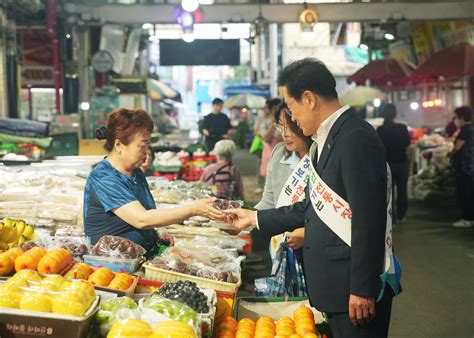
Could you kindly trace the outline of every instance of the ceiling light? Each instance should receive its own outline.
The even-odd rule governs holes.
[[[369,49],[368,45],[364,44],[360,44],[359,47],[360,49],[364,50],[368,50]]]
[[[395,36],[393,34],[389,33],[385,33],[384,37],[385,37],[386,40],[394,40],[395,38]]]
[[[194,41],[195,39],[195,37],[193,28],[185,28],[184,30],[183,28],[183,33],[182,38],[185,42],[190,43]]]
[[[199,0],[199,4],[202,5],[212,5],[214,2],[214,0]]]
[[[197,0],[182,0],[181,5],[184,10],[191,13],[198,9],[199,5],[199,1]]]
[[[436,106],[440,106],[442,102],[441,99],[436,99],[435,98],[434,103]]]
[[[413,110],[417,110],[419,108],[419,104],[416,102],[411,102],[410,104],[410,108]]]
[[[80,109],[86,111],[90,109],[90,103],[85,101],[83,102],[81,102],[80,105]]]
[[[66,34],[66,38],[69,39],[71,38],[71,36],[68,32],[68,34]]]
[[[142,29],[147,30],[149,30],[154,28],[154,25],[150,23],[145,23],[142,25]]]
[[[376,108],[380,107],[381,103],[381,100],[379,98],[375,98],[377,99],[374,99],[373,103],[374,107],[378,107]]]

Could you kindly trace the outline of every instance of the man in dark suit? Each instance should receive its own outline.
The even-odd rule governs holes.
[[[312,159],[314,167],[321,178],[328,186],[348,203],[352,212],[350,247],[322,221],[313,208],[307,190],[305,200],[292,206],[256,212],[242,209],[231,209],[229,218],[238,229],[254,225],[269,235],[274,235],[305,226],[304,259],[308,293],[312,306],[326,313],[333,335],[337,338],[348,337],[353,338],[364,337],[387,338],[393,293],[390,288],[386,287],[380,300],[375,302],[383,288],[380,276],[383,272],[387,210],[387,180],[386,157],[384,147],[374,128],[356,116],[355,110],[347,106],[341,107],[337,96],[335,79],[324,64],[314,59],[304,59],[291,64],[280,72],[278,82],[283,88],[284,99],[291,111],[292,119],[297,122],[305,135],[312,136],[317,145],[312,147]]]

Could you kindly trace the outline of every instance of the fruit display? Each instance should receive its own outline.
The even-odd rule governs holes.
[[[162,255],[151,260],[150,264],[157,268],[174,271],[199,277],[220,281],[232,283],[237,283],[240,279],[241,268],[240,267],[240,259],[237,259],[231,255],[224,252],[207,252],[204,254],[175,247],[170,247],[164,251]]]
[[[112,327],[106,338],[134,337],[135,338],[195,338],[196,335],[192,327],[179,321],[168,321],[159,323],[153,328],[145,321],[134,319],[125,319],[125,320],[116,322]]]
[[[57,246],[65,248],[70,251],[73,257],[78,261],[82,260],[83,256],[89,254],[89,247],[90,241],[86,238],[84,233],[73,228],[69,227],[65,227],[57,230],[54,236],[55,240]]]
[[[37,269],[38,264],[41,259],[48,252],[44,248],[40,247],[35,247],[25,252],[16,258],[15,263],[15,271],[19,271],[24,269],[35,270]]]
[[[23,250],[19,248],[12,248],[0,254],[0,276],[5,276],[10,274],[14,271],[16,258],[22,254],[23,254]]]
[[[64,270],[72,261],[72,255],[67,249],[61,248],[60,249],[56,249],[48,251],[40,260],[37,267],[38,272],[45,274],[57,274]]]
[[[103,236],[96,244],[91,251],[92,255],[119,258],[134,259],[142,257],[146,252],[144,248],[125,238],[117,236]]]
[[[142,301],[140,305],[143,308],[151,309],[173,320],[177,320],[185,323],[191,325],[196,328],[198,324],[198,320],[197,313],[191,308],[184,304],[161,297],[155,294],[149,298]]]
[[[93,272],[92,268],[88,265],[84,263],[77,263],[65,274],[65,278],[70,279],[83,279],[87,280],[92,272]]]
[[[279,318],[276,322],[270,317],[262,316],[256,322],[249,318],[242,318],[238,323],[233,317],[227,317],[220,321],[219,325],[215,328],[215,338],[252,338],[275,337],[302,338],[317,338],[316,327],[314,320],[314,315],[312,311],[309,307],[301,306],[296,309],[293,314],[293,318],[286,316]]]
[[[104,268],[100,268],[95,271],[89,276],[88,281],[95,285],[101,286],[104,287],[108,286],[115,276],[113,272],[107,268],[102,267]]]
[[[0,307],[12,308],[40,312],[63,314],[77,316],[83,316],[94,302],[96,296],[94,288],[90,283],[82,281],[65,281],[63,277],[58,275],[52,275],[44,278],[36,271],[24,269],[18,272],[12,277],[7,280],[4,284],[0,286]],[[79,283],[87,283],[85,286]]]
[[[30,240],[34,238],[34,229],[32,225],[28,224],[23,220],[19,219],[5,218],[4,222],[0,222],[0,250],[4,250],[15,247],[17,244],[21,244]]]
[[[130,298],[125,296],[107,300],[103,300],[100,305],[99,309],[94,318],[94,323],[96,327],[98,327],[99,331],[102,336],[106,336],[110,330],[113,324],[123,319],[132,318],[138,318],[139,316],[136,310],[138,307],[134,300]]]
[[[126,290],[133,284],[134,280],[132,276],[126,273],[117,273],[110,283],[109,283],[107,287],[112,289],[119,290]]]
[[[179,281],[174,283],[168,283],[163,286],[158,290],[157,294],[163,297],[168,299],[177,301],[181,303],[185,304],[194,310],[199,313],[208,313],[210,309],[208,302],[208,298],[199,288],[194,282],[188,281]]]

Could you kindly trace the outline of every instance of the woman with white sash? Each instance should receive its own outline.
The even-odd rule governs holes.
[[[276,146],[272,152],[267,171],[267,177],[261,201],[254,208],[261,210],[271,209],[276,207],[287,206],[304,199],[305,177],[307,176],[298,164],[303,157],[307,154],[312,143],[311,137],[304,136],[299,127],[289,118],[287,105],[283,103],[275,110],[275,125],[282,135],[283,141]],[[278,266],[278,262],[275,258],[278,249],[285,236],[287,237],[288,246],[294,250],[299,249],[303,246],[304,236],[304,228],[300,228],[291,232],[272,237],[269,247],[272,263],[272,274]]]

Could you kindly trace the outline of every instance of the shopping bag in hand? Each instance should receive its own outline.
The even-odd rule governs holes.
[[[263,139],[262,141],[261,137],[256,135],[253,139],[249,150],[250,153],[253,154],[260,156],[263,150],[264,146]]]
[[[286,296],[293,297],[303,297],[307,296],[305,278],[304,278],[301,255],[289,248],[285,239],[280,245],[276,255],[279,262],[279,264],[274,274],[268,277],[255,280],[255,292],[257,296],[272,297],[282,297]]]

